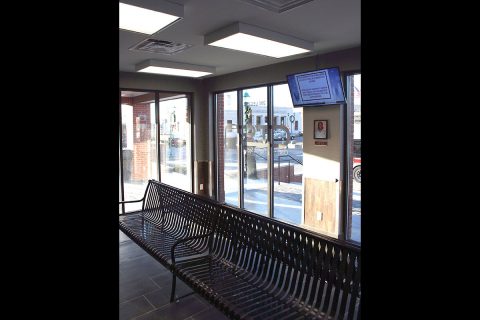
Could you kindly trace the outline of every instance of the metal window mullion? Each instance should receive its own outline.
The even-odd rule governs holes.
[[[273,86],[268,84],[267,89],[267,115],[268,121],[267,152],[267,170],[268,174],[267,181],[268,185],[267,189],[268,199],[268,216],[273,219],[274,215],[274,203],[273,166],[273,144],[271,143],[273,135],[272,131],[273,107]]]
[[[237,135],[239,143],[239,148],[237,154],[238,154],[239,172],[239,194],[238,192],[239,200],[239,207],[243,209],[244,207],[244,164],[243,149],[244,149],[243,138],[243,90],[238,90],[237,93]]]
[[[212,120],[213,126],[213,148],[214,160],[215,166],[213,171],[215,176],[213,185],[214,190],[212,190],[212,194],[215,200],[219,201],[219,183],[218,179],[219,175],[219,157],[218,153],[219,149],[217,146],[219,142],[218,139],[218,99],[217,96],[219,95],[214,93],[212,100],[214,108],[213,111],[213,122]]]
[[[345,114],[344,118],[345,128],[343,132],[345,136],[344,141],[345,156],[343,157],[344,161],[344,191],[342,195],[343,197],[344,210],[341,215],[343,222],[341,225],[343,228],[340,233],[344,233],[341,239],[346,241],[351,240],[351,231],[349,235],[348,231],[351,227],[353,217],[352,216],[352,200],[350,196],[351,192],[350,192],[353,187],[352,178],[350,172],[352,165],[353,159],[351,151],[353,142],[353,133],[351,127],[351,122],[353,121],[352,112],[354,106],[352,105],[354,102],[351,98],[352,93],[351,88],[354,74],[348,74],[343,77],[347,88],[347,102],[344,106]]]
[[[160,97],[158,91],[155,91],[155,113],[156,133],[157,157],[157,177],[158,181],[161,181],[161,156],[160,137],[160,117],[159,112],[160,114],[159,105],[159,101]]]
[[[194,155],[195,157],[194,148],[195,135],[194,124],[194,118],[193,97],[193,93],[188,93],[190,94],[186,94],[187,100],[187,108],[188,120],[190,123],[190,138],[189,136],[190,142],[190,170],[191,180],[190,178],[191,187],[190,189],[192,193],[194,193],[195,185],[194,178],[195,180],[194,165]]]
[[[122,112],[121,91],[123,90],[120,90],[119,93],[119,139],[118,141],[120,142],[119,146],[120,174],[120,179],[121,197],[121,201],[125,201],[124,198],[124,183],[123,166],[123,162],[122,137],[123,139],[122,130]],[[122,213],[125,213],[125,205],[126,204],[122,203]]]
[[[340,149],[342,162],[341,166],[339,183],[341,183],[339,196],[341,200],[340,203],[339,224],[340,228],[339,233],[339,239],[346,240],[347,236],[348,224],[348,189],[350,185],[348,178],[349,177],[348,172],[349,154],[348,149],[350,145],[348,136],[349,130],[349,116],[348,118],[349,103],[347,98],[347,103],[340,105],[340,119],[343,119],[340,123],[340,141],[343,148]],[[347,84],[347,96],[348,94],[348,75],[344,76],[344,80]]]

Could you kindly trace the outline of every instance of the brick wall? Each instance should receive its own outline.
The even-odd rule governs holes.
[[[121,104],[124,104],[133,105],[133,98],[129,97],[121,97]]]
[[[151,155],[151,142],[150,138],[152,135],[151,119],[150,118],[150,104],[138,103],[133,104],[133,133],[134,137],[132,167],[132,181],[141,181],[150,178],[148,168],[149,170]]]

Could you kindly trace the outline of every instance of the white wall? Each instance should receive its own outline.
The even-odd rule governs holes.
[[[340,138],[340,105],[330,105],[332,106],[312,107],[304,108],[304,134],[303,138],[304,148],[304,176],[320,180],[329,180],[333,181],[336,179],[340,180],[341,143]],[[328,140],[317,140],[313,139],[314,133],[314,120],[328,120],[328,132],[327,130]],[[329,145],[315,145],[314,141],[325,141]]]

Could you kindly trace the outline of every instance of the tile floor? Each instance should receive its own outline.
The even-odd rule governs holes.
[[[152,320],[156,319],[173,320],[222,320],[229,319],[198,294],[192,294],[173,303],[169,303],[172,277],[171,272],[144,251],[120,231],[119,239],[120,243],[119,288],[120,320],[134,319],[139,320]],[[177,296],[182,296],[193,291],[184,283],[177,278]]]

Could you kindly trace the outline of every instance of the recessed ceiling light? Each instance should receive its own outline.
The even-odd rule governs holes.
[[[204,44],[242,51],[279,58],[308,52],[313,50],[313,43],[287,35],[239,22],[237,22],[224,28],[205,35],[204,40]]]
[[[158,0],[153,2],[151,1],[142,1],[142,7],[135,5],[135,1],[125,0],[122,2],[133,2],[131,3],[119,3],[119,28],[122,29],[151,35],[162,29],[183,17],[183,6],[165,1]]]
[[[161,74],[178,76],[191,77],[196,77],[194,78],[205,76],[211,74],[215,72],[215,68],[213,67],[195,65],[189,64],[179,63],[167,61],[152,60],[148,60],[141,63],[137,64],[135,68],[137,72],[141,72]]]

